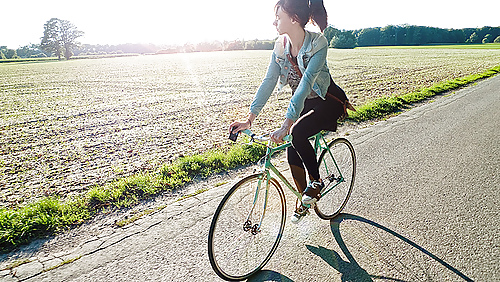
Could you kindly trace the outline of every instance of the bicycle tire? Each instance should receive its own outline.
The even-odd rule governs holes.
[[[242,280],[246,279],[262,269],[276,251],[284,230],[286,215],[286,207],[284,194],[282,188],[274,178],[270,178],[269,184],[267,205],[264,218],[259,232],[254,234],[252,229],[245,231],[249,226],[245,224],[252,208],[256,192],[256,188],[260,180],[264,189],[259,189],[258,200],[252,214],[250,228],[258,224],[262,213],[265,192],[266,174],[260,173],[243,178],[228,191],[220,203],[212,219],[208,239],[208,253],[211,266],[218,276],[226,280]]]
[[[320,174],[325,184],[325,188],[322,189],[322,193],[331,189],[328,193],[322,196],[315,206],[315,212],[321,219],[329,220],[337,216],[344,208],[352,192],[354,184],[356,172],[356,158],[353,146],[347,139],[342,138],[338,138],[329,143],[328,149],[323,149],[318,160],[318,165],[320,170]],[[338,178],[340,170],[343,179]],[[334,184],[338,185],[333,188]]]

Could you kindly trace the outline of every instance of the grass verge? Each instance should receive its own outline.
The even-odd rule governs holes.
[[[115,181],[109,184],[92,188],[83,196],[77,198],[64,200],[55,198],[46,198],[34,203],[14,209],[0,209],[0,252],[7,252],[36,238],[46,236],[73,225],[81,223],[106,207],[127,207],[135,204],[142,200],[153,196],[165,191],[170,191],[180,188],[193,180],[197,176],[206,177],[217,172],[226,171],[236,167],[258,161],[265,154],[265,148],[257,145],[250,146],[238,144],[230,147],[214,149],[198,155],[183,157],[171,164],[165,165],[155,172],[147,173],[141,173]]]
[[[265,149],[261,146],[234,145],[230,147],[211,150],[205,153],[181,158],[171,164],[165,165],[155,172],[141,173],[121,179],[103,186],[97,186],[91,189],[83,196],[70,199],[46,198],[34,203],[13,209],[0,209],[0,252],[7,252],[34,239],[46,236],[73,225],[79,224],[88,219],[106,207],[125,207],[133,205],[144,199],[151,197],[165,191],[170,191],[180,188],[193,180],[197,176],[206,177],[217,172],[226,171],[236,167],[258,161],[265,154]],[[481,73],[440,83],[428,88],[406,95],[381,98],[359,107],[356,112],[350,112],[350,120],[358,122],[382,117],[397,112],[407,105],[424,100],[437,94],[462,87],[477,80],[490,77],[500,72],[500,65]]]
[[[497,66],[479,74],[476,74],[436,84],[429,88],[425,88],[415,92],[399,96],[395,96],[383,97],[367,103],[358,107],[356,112],[349,112],[349,119],[356,122],[366,121],[383,117],[390,114],[395,113],[409,105],[448,91],[460,88],[478,80],[493,76],[500,72],[500,66]]]
[[[487,43],[485,44],[432,44],[424,45],[392,46],[374,46],[360,47],[356,47],[356,49],[360,48],[361,49],[365,49],[363,48],[370,49],[500,49],[500,43]]]

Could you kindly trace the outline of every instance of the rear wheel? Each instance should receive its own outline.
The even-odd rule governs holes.
[[[356,158],[352,144],[347,140],[343,138],[337,138],[328,145],[329,149],[324,149],[321,154],[318,162],[320,174],[326,187],[321,192],[322,196],[315,206],[315,211],[320,218],[328,220],[333,218],[339,214],[345,206],[351,194],[354,183],[356,171]]]
[[[272,178],[267,181],[266,173],[250,175],[233,186],[223,198],[214,215],[210,228],[208,242],[208,252],[211,265],[215,272],[222,278],[226,280],[244,280],[259,271],[268,262],[275,251],[282,236],[285,224],[286,212],[285,198],[282,190],[276,180]],[[268,182],[269,188],[265,189]]]

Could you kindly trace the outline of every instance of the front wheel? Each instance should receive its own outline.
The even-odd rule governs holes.
[[[320,218],[328,220],[333,218],[339,214],[345,206],[349,198],[353,188],[356,171],[356,159],[354,150],[352,144],[347,140],[343,138],[337,138],[328,145],[328,149],[323,150],[318,161],[320,174],[326,187],[321,192],[322,196],[315,206],[315,211]]]
[[[275,251],[282,236],[285,224],[286,212],[285,198],[282,189],[274,178],[267,179],[266,172],[249,176],[241,180],[230,189],[220,203],[213,217],[209,232],[208,243],[208,254],[212,267],[219,277],[228,280],[244,280],[259,271],[268,262]]]

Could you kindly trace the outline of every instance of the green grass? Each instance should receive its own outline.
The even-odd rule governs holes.
[[[63,61],[67,60],[64,57],[60,59],[56,57],[46,57],[42,58],[29,58],[7,59],[0,59],[0,64],[3,63],[31,63],[42,62],[59,61]],[[70,58],[70,60],[83,59],[96,59],[107,58],[128,57],[139,56],[139,54],[111,54],[107,55],[94,55],[78,56],[74,56]]]
[[[131,206],[141,200],[157,194],[163,191],[169,191],[177,189],[192,181],[196,177],[207,177],[213,174],[224,171],[259,160],[265,153],[264,147],[260,146],[234,145],[229,149],[216,149],[200,154],[180,158],[172,164],[164,165],[156,173],[141,173],[118,180],[103,187],[97,186],[88,191],[85,198],[86,203],[93,208],[100,208],[109,206],[122,207]]]
[[[82,201],[70,201],[63,203],[56,199],[52,198],[47,198],[14,210],[0,209],[0,250],[4,251],[28,242],[32,239],[54,233],[56,231],[73,224],[77,224],[90,217],[89,211],[85,206]]]
[[[141,173],[120,179],[103,186],[97,186],[91,189],[82,197],[75,199],[64,201],[54,198],[46,198],[34,203],[14,209],[0,209],[0,252],[10,251],[18,246],[29,242],[33,239],[49,235],[90,218],[104,208],[127,207],[135,204],[142,200],[153,196],[165,191],[171,191],[179,188],[192,181],[196,177],[206,177],[215,173],[229,170],[236,167],[258,161],[265,154],[265,147],[257,145],[250,146],[237,144],[228,148],[214,149],[202,154],[179,158],[175,163],[162,166],[158,171],[150,173]]]
[[[146,215],[148,215],[159,210],[161,210],[167,206],[161,206],[161,207],[150,209],[148,209],[139,213],[133,215],[133,216],[120,220],[115,223],[118,227],[123,227],[136,221]]]
[[[27,263],[29,263],[32,261],[29,259],[18,259],[20,260],[16,260],[7,265],[5,268],[1,269],[2,271],[7,270],[12,270],[12,269],[20,266]]]
[[[181,201],[185,199],[190,198],[207,191],[210,189],[206,188],[203,188],[201,189],[200,189],[190,194],[186,195],[183,196],[178,199],[177,201]]]
[[[349,119],[358,122],[370,120],[383,117],[387,115],[396,113],[407,106],[445,92],[465,86],[475,81],[493,76],[500,72],[500,66],[497,66],[479,74],[476,74],[436,84],[429,88],[425,88],[415,92],[403,95],[397,96],[383,97],[372,101],[358,107],[356,112],[349,112]]]
[[[172,191],[185,185],[197,177],[206,177],[218,172],[225,171],[247,164],[258,161],[265,153],[265,148],[261,146],[235,145],[228,148],[218,148],[202,154],[179,158],[175,162],[161,166],[157,171],[148,173],[141,173],[120,179],[103,186],[97,186],[89,190],[84,196],[65,200],[54,198],[45,198],[37,202],[11,209],[0,209],[0,252],[6,252],[37,238],[53,234],[70,226],[81,223],[104,209],[110,208],[131,206],[143,200],[165,191]],[[434,86],[404,95],[385,97],[373,101],[359,107],[356,112],[350,112],[350,119],[354,121],[365,121],[383,117],[399,111],[408,105],[421,101],[438,94],[465,86],[475,81],[492,76],[500,72],[500,65],[482,73],[468,76],[436,84]]]
[[[55,269],[64,265],[72,263],[77,260],[81,258],[83,256],[81,255],[74,258],[65,260],[62,262],[56,265],[43,270],[42,272],[47,272]]]
[[[360,47],[355,48],[357,49],[371,49],[369,48],[376,49],[500,49],[500,43],[488,43],[486,44],[442,44],[444,45],[439,44],[435,44],[415,46],[380,46]]]
[[[30,62],[28,63],[40,62],[55,61],[59,61],[58,58],[52,57],[47,57],[45,58],[28,58],[10,59],[0,59],[0,63],[23,63]]]

